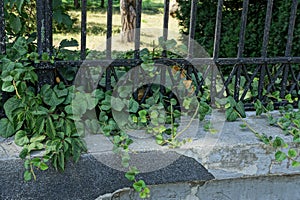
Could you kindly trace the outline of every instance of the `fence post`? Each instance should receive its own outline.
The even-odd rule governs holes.
[[[38,49],[38,53],[41,57],[43,53],[47,53],[50,57],[52,54],[52,0],[38,0],[36,4],[37,14],[37,31],[38,35],[37,40]],[[53,85],[54,83],[55,78],[54,71],[54,67],[51,63],[47,62],[41,62],[38,66],[37,72],[39,79],[39,83],[38,87],[40,88],[42,85],[47,84]]]
[[[5,40],[6,42],[5,35],[5,25],[4,8],[4,0],[0,0],[0,55],[5,54],[6,50],[6,49]],[[3,105],[7,99],[7,97],[6,93],[2,92],[3,93],[0,93],[2,106]],[[6,115],[5,114],[3,107],[1,106],[0,109],[0,118],[1,118]]]
[[[5,54],[6,50],[6,46],[5,43],[6,39],[5,34],[5,24],[4,7],[4,0],[0,0],[0,54]]]

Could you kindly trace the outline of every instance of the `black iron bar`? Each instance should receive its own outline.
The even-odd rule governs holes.
[[[296,16],[297,12],[298,0],[293,0],[291,8],[290,18],[289,22],[288,33],[288,37],[286,46],[285,55],[286,57],[290,57],[291,56],[292,46],[293,36],[295,24]],[[281,82],[280,97],[283,98],[285,97],[287,84],[289,72],[290,64],[286,64],[285,66],[284,64],[283,76]]]
[[[239,40],[238,49],[237,58],[239,58],[243,57],[243,54],[245,42],[245,36],[246,32],[247,18],[248,8],[249,4],[249,0],[244,0],[243,3],[243,7],[241,21],[241,27],[240,31]]]
[[[223,0],[218,0],[217,14],[216,19],[215,33],[214,42],[214,47],[213,56],[214,60],[218,58],[219,56],[220,43],[221,35],[222,14],[223,6]]]
[[[167,41],[168,37],[168,32],[169,16],[169,0],[164,0],[164,11],[163,28],[163,37],[164,41]],[[167,52],[166,47],[164,44],[163,47],[162,57],[167,57]]]
[[[106,43],[106,59],[111,59],[112,43],[112,24],[113,8],[113,0],[108,0],[107,13],[107,26]]]
[[[6,50],[6,40],[5,27],[5,23],[4,6],[4,0],[0,0],[0,54],[5,54]]]
[[[81,60],[85,60],[86,56],[86,39],[87,31],[86,33],[87,27],[87,0],[82,0],[81,5],[81,52],[80,56]]]
[[[273,4],[273,0],[268,0],[266,15],[265,20],[264,34],[263,39],[262,51],[261,52],[262,57],[266,57],[267,55],[267,49],[269,41],[270,30],[272,15]]]
[[[188,58],[192,58],[194,53],[195,34],[195,33],[197,17],[197,6],[198,0],[192,0],[191,5],[190,21],[189,30],[188,47]]]
[[[139,59],[140,57],[140,42],[141,26],[141,22],[142,6],[142,0],[136,0],[136,25],[134,33],[134,38],[135,52],[134,57],[135,59]]]

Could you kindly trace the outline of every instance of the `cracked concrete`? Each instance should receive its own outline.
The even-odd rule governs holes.
[[[241,121],[224,123],[222,113],[218,113],[212,126],[219,131],[214,135],[203,130],[203,123],[193,123],[182,137],[194,139],[191,143],[187,143],[179,149],[173,149],[175,156],[169,156],[167,147],[159,147],[147,138],[133,144],[134,153],[133,159],[139,167],[146,166],[145,173],[140,176],[151,186],[151,200],[174,200],[180,199],[184,200],[253,199],[297,199],[300,195],[298,187],[300,183],[300,168],[290,168],[288,162],[278,163],[274,161],[274,150],[270,147],[257,140],[253,133],[248,130],[240,128]],[[0,143],[1,185],[0,199],[31,199],[35,197],[43,200],[45,196],[41,196],[32,189],[37,188],[49,196],[53,195],[59,199],[63,194],[64,199],[102,199],[106,200],[113,199],[117,200],[138,199],[138,194],[128,187],[132,184],[124,179],[124,173],[116,168],[116,160],[112,160],[110,149],[111,144],[102,142],[99,146],[99,136],[88,137],[89,153],[83,156],[80,162],[76,165],[70,164],[64,174],[59,174],[52,170],[46,173],[38,173],[39,180],[35,183],[22,183],[22,174],[23,170],[22,161],[17,157],[21,149],[14,144],[12,139],[0,139]],[[267,120],[265,116],[259,117],[254,117],[254,113],[249,112],[246,121],[259,132],[275,137],[279,135],[289,141],[289,137],[284,136],[279,128],[266,126]],[[4,195],[12,194],[18,185],[19,189],[15,192],[16,196],[12,198]],[[205,167],[208,172],[203,168],[201,173],[201,166]],[[216,179],[212,180],[211,173]],[[47,189],[40,189],[47,185]],[[63,192],[58,188],[64,188]],[[70,195],[73,190],[74,195]]]

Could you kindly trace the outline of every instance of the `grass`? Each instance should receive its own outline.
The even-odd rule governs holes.
[[[163,33],[163,14],[162,12],[164,4],[163,5],[163,0],[143,0],[143,7],[141,25],[141,48],[151,48],[158,44],[158,39]],[[105,50],[106,44],[106,14],[105,10],[101,9],[94,9],[100,6],[100,0],[95,1],[89,1],[88,7],[89,7],[87,14],[87,48],[101,51]],[[70,31],[66,31],[54,34],[53,38],[55,46],[59,46],[60,41],[64,39],[69,39],[73,38],[77,40],[80,45],[80,18],[81,14],[80,10],[73,9],[69,9],[68,13],[75,21],[73,28]],[[125,44],[120,41],[121,22],[121,18],[119,12],[115,11],[113,15],[113,23],[112,50],[123,51],[134,49],[134,43],[129,43]],[[169,39],[174,39],[178,41],[180,36],[179,31],[178,21],[170,16],[169,25]],[[73,1],[67,0],[62,1],[71,8]],[[79,46],[77,49],[79,50]]]
[[[164,3],[162,0],[143,0],[142,7],[143,11],[148,14],[156,14],[163,11]],[[98,11],[105,12],[106,10],[106,8],[102,8],[100,6],[100,0],[90,0],[88,1],[87,2],[87,9],[90,11]],[[75,0],[62,0],[62,2],[64,6],[67,10],[73,10],[75,9],[73,5],[74,1]],[[121,0],[113,0],[113,11],[119,13],[120,1]],[[107,6],[107,0],[105,0],[105,7]]]

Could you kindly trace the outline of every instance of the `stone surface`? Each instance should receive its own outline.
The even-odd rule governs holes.
[[[278,163],[274,161],[274,149],[261,143],[250,130],[240,128],[241,121],[231,122],[225,122],[224,113],[215,112],[208,119],[216,130],[214,135],[203,130],[204,123],[186,121],[182,124],[191,124],[186,130],[182,127],[185,131],[180,138],[193,138],[192,142],[186,144],[179,149],[170,149],[156,145],[153,139],[137,132],[129,133],[137,141],[132,145],[131,162],[143,172],[138,176],[152,186],[152,199],[189,199],[193,200],[204,199],[259,199],[265,195],[264,191],[268,192],[265,199],[297,199],[300,195],[298,192],[291,193],[299,183],[300,168],[288,167],[288,162]],[[62,199],[112,199],[136,199],[138,195],[128,188],[132,184],[124,178],[124,170],[120,164],[120,157],[111,152],[112,144],[100,135],[86,137],[89,148],[89,153],[83,156],[78,164],[69,163],[64,173],[59,173],[52,170],[45,172],[37,172],[38,180],[27,183],[23,183],[23,162],[17,157],[20,150],[11,139],[0,139],[0,176],[1,180],[0,199]],[[279,135],[289,141],[289,137],[284,136],[279,128],[268,126],[266,116],[256,117],[254,113],[247,113],[246,121],[258,132],[275,137]],[[285,198],[282,194],[283,190],[289,191],[289,198]]]
[[[255,177],[232,179],[212,180],[205,183],[192,184],[184,183],[161,185],[155,185],[151,187],[152,195],[148,200],[253,200],[284,200],[299,199],[300,195],[299,184],[300,186],[300,175],[290,176],[283,176],[275,175],[277,176],[262,177]],[[140,199],[137,193],[132,190],[126,189],[117,192],[109,196],[96,198],[98,200],[136,200]]]
[[[0,194],[0,199],[54,199],[67,199],[74,200],[78,199],[91,200],[106,193],[110,193],[124,187],[128,187],[133,184],[124,177],[124,172],[108,167],[99,161],[99,155],[97,160],[94,155],[88,154],[83,156],[77,164],[69,163],[64,173],[57,172],[52,169],[42,172],[36,172],[37,177],[37,181],[25,182],[23,180],[23,161],[18,159],[4,159],[0,160],[0,183],[1,187]],[[206,181],[211,179],[214,177],[204,168],[192,158],[180,156],[176,161],[167,167],[152,172],[139,174],[138,178],[142,178],[149,184],[160,184],[167,183],[184,182],[201,180]]]

